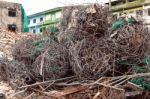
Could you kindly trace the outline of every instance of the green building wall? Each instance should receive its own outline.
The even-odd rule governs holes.
[[[143,5],[145,2],[145,0],[135,0],[131,2],[128,1],[130,0],[125,0],[125,3],[115,5],[113,6],[112,4],[111,10],[113,13],[114,14],[119,14],[121,12],[127,13],[127,14],[134,11],[143,10]]]
[[[51,31],[54,32],[56,31],[56,24],[58,24],[61,19],[61,16],[62,8],[57,8],[50,10],[45,13],[46,21],[44,21],[42,27],[44,32],[46,30],[44,29],[51,28]]]

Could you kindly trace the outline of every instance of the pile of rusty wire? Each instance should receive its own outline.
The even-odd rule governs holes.
[[[25,38],[17,42],[13,50],[13,55],[14,59],[22,62],[26,65],[27,75],[31,77],[33,79],[38,81],[54,79],[60,78],[65,76],[68,72],[70,68],[69,61],[68,49],[64,46],[61,44],[57,42],[57,38],[54,37],[56,36],[51,34],[50,36],[36,36],[29,38]]]
[[[26,65],[31,65],[35,59],[40,53],[35,54],[37,55],[32,55],[32,51],[35,47],[36,46],[32,43],[37,40],[41,40],[42,38],[38,36],[32,36],[28,38],[24,38],[18,41],[17,41],[12,50],[12,54],[14,59],[20,61],[24,62]]]
[[[84,79],[96,79],[103,76],[114,76],[118,75],[131,74],[135,71],[131,68],[136,65],[140,66],[144,65],[143,61],[145,56],[149,54],[148,53],[150,36],[147,29],[141,24],[136,24],[132,25],[126,24],[121,28],[116,31],[110,32],[108,28],[110,27],[110,25],[107,18],[109,15],[107,8],[97,4],[95,4],[91,6],[81,7],[74,7],[64,9],[63,14],[63,18],[61,23],[62,25],[62,29],[60,25],[60,33],[58,37],[59,42],[64,44],[68,47],[70,56],[71,56],[70,61],[71,66],[73,70],[76,75],[77,76],[83,80]],[[66,13],[70,13],[69,15]],[[72,10],[67,10],[70,9]]]
[[[121,28],[115,31],[111,32],[108,30],[111,25],[108,21],[109,13],[107,8],[97,4],[93,5],[83,6],[78,6],[68,7],[64,8],[63,13],[62,21],[60,23],[58,27],[59,33],[57,38],[53,33],[49,36],[45,37],[40,37],[30,38],[17,44],[14,51],[14,55],[15,59],[22,61],[23,60],[27,66],[30,73],[35,78],[42,77],[42,79],[46,80],[60,78],[65,76],[70,75],[70,71],[74,73],[78,78],[83,80],[86,79],[97,79],[103,76],[115,76],[127,74],[131,74],[135,72],[133,69],[134,66],[144,66],[144,60],[149,54],[149,44],[150,36],[146,28],[141,24],[137,24],[129,25],[131,24],[126,24]]]
[[[70,75],[68,74],[70,65],[69,62],[69,58],[68,51],[65,46],[62,46],[64,45],[57,43],[59,42],[53,42],[53,43],[49,45],[47,49],[45,49],[45,51],[40,55],[39,55],[33,63],[32,66],[33,70],[32,68],[32,73],[34,76],[34,78],[38,78],[37,75],[41,75],[41,77],[45,80],[56,79],[64,77],[67,75]]]
[[[20,79],[21,81],[21,78],[25,77],[26,73],[27,74],[26,70],[27,71],[24,64],[20,62],[14,60],[10,60],[6,57],[1,57],[0,60],[0,79],[5,81],[9,81],[9,82],[16,79]]]

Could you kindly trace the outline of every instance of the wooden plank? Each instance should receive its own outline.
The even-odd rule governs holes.
[[[131,88],[136,91],[141,91],[145,90],[141,87],[131,82],[129,82],[125,85],[130,88]]]
[[[56,92],[52,94],[49,94],[50,98],[56,98],[56,99],[70,94],[75,93],[80,91],[85,90],[89,87],[87,86],[79,86],[75,87],[72,87],[64,90],[60,92]]]
[[[134,92],[129,92],[125,93],[125,96],[128,97],[140,95],[142,95],[142,92],[140,91],[132,91]]]

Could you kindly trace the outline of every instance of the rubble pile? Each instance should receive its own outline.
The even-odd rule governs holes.
[[[0,72],[1,70],[0,74],[0,76],[1,74],[0,79],[6,81],[11,81],[17,79],[21,79],[22,78],[23,79],[27,73],[25,72],[28,71],[24,68],[26,68],[24,64],[20,62],[14,60],[10,60],[6,57],[2,57],[4,58],[0,58]]]
[[[26,65],[27,71],[29,74],[29,76],[38,81],[47,80],[59,78],[66,76],[69,71],[70,68],[69,59],[68,49],[57,41],[57,39],[54,34],[49,36],[33,36],[29,38],[18,41],[15,45],[13,51],[13,55],[14,59],[15,59],[22,62]]]
[[[27,34],[23,33],[25,34],[21,33],[16,33],[1,29],[0,30],[0,52],[2,52],[8,56],[6,57],[12,58],[12,49],[16,41],[22,39],[20,38],[29,37],[34,34],[26,33]]]
[[[55,43],[50,44],[46,50],[42,54],[38,56],[32,65],[32,71],[35,76],[33,77],[37,78],[37,75],[41,75],[45,80],[56,79],[64,77],[67,75],[69,75],[69,69],[70,65],[68,61],[69,61],[68,52],[68,50],[62,45],[57,42],[53,42]]]
[[[17,41],[12,50],[12,54],[13,58],[19,61],[21,61],[25,63],[26,65],[30,65],[34,62],[36,58],[40,53],[35,53],[34,55],[33,49],[35,48],[34,43],[34,41],[39,40],[43,39],[42,38],[38,36],[34,35],[27,38],[24,38],[20,40]]]
[[[150,35],[148,32],[147,28],[145,26],[144,28],[142,24],[133,24],[135,25],[124,24],[124,26],[115,31],[110,31],[109,27],[111,26],[108,21],[109,14],[108,10],[104,7],[97,5],[92,5],[94,6],[80,7],[71,7],[68,9],[64,9],[62,23],[62,27],[60,27],[60,34],[58,35],[58,39],[60,43],[63,43],[68,47],[70,56],[71,56],[70,63],[73,70],[76,75],[77,76],[83,80],[84,79],[98,79],[99,77],[106,76],[114,76],[126,74],[130,74],[134,73],[133,66],[143,66],[144,64],[144,58],[149,56],[147,56],[149,52],[149,43]],[[69,13],[71,14],[66,14]]]
[[[150,84],[149,79],[150,73],[149,63],[150,65],[150,51],[149,53],[150,45],[150,34],[148,30],[142,23],[136,22],[132,23],[128,22],[125,18],[118,19],[117,28],[113,29],[114,25],[114,19],[111,23],[109,19],[110,14],[107,8],[97,4],[92,5],[82,6],[65,7],[63,11],[62,21],[60,23],[58,27],[58,36],[51,32],[48,36],[30,36],[27,38],[19,40],[14,47],[12,56],[13,55],[14,59],[24,64],[20,65],[16,64],[12,65],[8,62],[2,61],[0,65],[0,71],[3,71],[1,75],[3,77],[18,79],[15,73],[19,74],[19,78],[20,77],[25,75],[24,81],[27,85],[17,84],[20,85],[17,89],[22,90],[21,93],[27,91],[29,95],[25,97],[31,99],[35,94],[35,92],[48,98],[57,99],[111,99],[125,99],[129,98],[142,97],[149,98]],[[14,69],[7,68],[8,66]],[[22,71],[24,72],[20,75]],[[9,72],[11,74],[6,74]]]

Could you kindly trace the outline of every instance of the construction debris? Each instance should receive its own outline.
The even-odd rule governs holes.
[[[15,43],[19,40],[23,38],[27,38],[31,36],[32,35],[34,34],[28,33],[25,34],[21,33],[16,33],[5,30],[4,31],[1,27],[0,32],[0,52],[3,52],[6,56],[7,54],[7,58],[8,56],[11,60],[13,58],[12,55],[12,48],[13,48]]]
[[[142,23],[136,22],[133,23],[123,18],[116,20],[110,20],[111,16],[107,8],[97,4],[92,5],[67,7],[63,9],[63,13],[62,20],[58,26],[58,30],[56,34],[52,32],[49,35],[47,30],[45,35],[36,35],[25,36],[28,38],[21,39],[16,43],[11,54],[15,60],[10,60],[6,57],[5,52],[0,54],[0,63],[1,79],[13,82],[12,79],[16,79],[17,88],[17,92],[12,96],[14,97],[20,95],[26,99],[34,97],[34,98],[40,95],[45,99],[89,99],[131,99],[140,98],[149,99],[150,82],[149,78],[150,74],[150,70],[149,66],[150,62],[150,34],[147,29]]]
[[[142,24],[133,24],[135,25],[126,24],[122,25],[122,27],[115,31],[108,31],[110,26],[111,26],[108,21],[107,17],[109,16],[109,12],[108,11],[105,7],[95,4],[95,5],[88,7],[90,6],[84,7],[70,7],[69,9],[65,9],[63,13],[63,17],[62,28],[60,28],[60,33],[58,37],[59,42],[64,44],[68,47],[71,58],[70,63],[73,70],[76,75],[83,80],[84,79],[98,79],[99,77],[106,76],[114,76],[128,74],[132,74],[133,72],[133,66],[143,66],[144,60],[144,58],[148,56],[149,50],[149,42],[150,36],[146,27],[145,26],[144,28]],[[94,11],[90,12],[91,10],[88,9],[95,9]],[[67,13],[71,13],[72,14],[67,14]],[[126,21],[125,18],[124,21]]]

